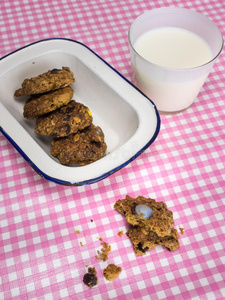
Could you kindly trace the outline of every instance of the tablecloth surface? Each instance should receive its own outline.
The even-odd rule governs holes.
[[[156,141],[137,158],[125,167],[107,178],[94,184],[76,187],[56,184],[39,176],[4,136],[0,132],[0,299],[105,299],[202,299],[225,299],[225,236],[225,116],[225,69],[224,54],[222,53],[193,105],[181,113],[170,115],[161,115],[161,129]],[[153,1],[140,0],[92,0],[88,1],[56,0],[5,0],[0,3],[0,57],[36,41],[51,38],[68,38],[85,44],[126,78],[131,81],[130,56],[127,35],[130,24],[134,19],[145,11],[164,6],[189,8],[203,14],[216,23],[224,36],[225,28],[225,5],[223,0],[204,1],[160,0]],[[128,227],[123,216],[112,207],[118,199],[123,199],[127,195],[134,197],[141,195],[165,202],[173,214],[176,228],[179,233],[180,248],[172,253],[159,245],[144,256],[136,256],[130,240],[125,233]],[[123,269],[120,276],[112,282],[106,280],[103,276],[103,269],[112,262]],[[99,284],[91,289],[83,284],[83,277],[89,266],[96,268]],[[97,250],[101,249],[101,239],[112,246],[106,262],[96,260]],[[118,232],[123,230],[124,234],[119,237]]]

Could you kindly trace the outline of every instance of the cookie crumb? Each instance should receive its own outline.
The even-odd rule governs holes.
[[[179,228],[180,232],[183,236],[184,232],[184,228],[180,227]]]
[[[95,267],[89,267],[88,269],[88,273],[96,275],[96,272]]]
[[[96,275],[96,271],[94,267],[89,267],[88,269],[88,273],[87,273],[83,276],[83,280],[84,284],[90,287],[91,288],[96,285],[97,285],[98,281],[98,279]]]
[[[114,264],[110,264],[103,270],[103,274],[105,278],[109,281],[112,281],[118,277],[122,270],[121,267],[119,267]]]
[[[97,254],[99,254],[95,256],[97,260],[99,260],[106,261],[108,258],[108,254],[111,250],[111,245],[110,245],[107,243],[103,241],[101,243],[102,246],[104,246],[100,249],[102,250],[97,250]],[[100,237],[100,239],[98,240],[102,240]]]
[[[123,230],[122,230],[118,232],[118,236],[120,236],[120,237],[124,234]]]
[[[80,234],[80,230],[75,230],[76,235],[77,234]]]

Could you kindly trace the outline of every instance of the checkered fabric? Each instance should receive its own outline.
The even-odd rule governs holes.
[[[108,178],[91,185],[76,187],[58,185],[41,178],[20,155],[4,136],[0,133],[0,299],[36,299],[40,300],[75,299],[92,299],[96,300],[115,299],[123,300],[128,299],[170,299],[216,300],[225,299],[225,221],[225,86],[225,70],[224,53],[219,58],[194,104],[187,110],[178,114],[161,116],[161,130],[155,142],[144,153],[131,163]],[[172,6],[183,7],[198,11],[213,20],[224,35],[225,27],[225,5],[223,1],[147,0],[61,0],[5,0],[0,2],[0,57],[37,40],[55,37],[63,37],[77,40],[87,45],[129,80],[131,80],[131,70],[127,34],[131,22],[144,11],[163,6]],[[116,200],[124,198],[127,194],[133,197],[141,195],[165,202],[174,215],[175,226],[180,234],[180,248],[174,252],[169,252],[160,245],[144,256],[136,256],[130,241],[126,235],[127,225],[123,216],[112,208]],[[110,283],[103,276],[103,270],[110,262],[122,267],[120,277]],[[90,265],[96,268],[99,284],[91,289],[83,284],[83,276]],[[107,262],[98,261],[95,257],[101,246],[100,238],[112,246]],[[117,236],[120,230],[124,231],[123,236]],[[180,233],[179,227],[184,228],[183,234]]]

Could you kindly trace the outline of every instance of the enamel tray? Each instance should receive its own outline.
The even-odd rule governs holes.
[[[85,45],[73,40],[57,38],[44,40],[36,42],[7,55],[0,60],[0,130],[32,167],[36,172],[46,179],[62,185],[82,185],[94,183],[105,178],[128,164],[144,151],[156,138],[160,129],[160,118],[154,103],[150,100],[114,69]],[[93,116],[93,123],[101,127],[105,135],[105,140],[108,147],[106,155],[100,160],[85,166],[72,165],[68,166],[61,165],[57,159],[51,156],[50,149],[51,139],[34,133],[35,121],[24,119],[23,114],[24,99],[13,97],[14,91],[20,87],[23,80],[40,74],[54,68],[62,68],[62,66],[68,66],[74,74],[76,81],[71,85],[74,90],[74,99],[88,106]]]

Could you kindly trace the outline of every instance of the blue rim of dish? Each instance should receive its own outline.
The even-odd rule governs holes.
[[[157,119],[157,125],[154,134],[147,144],[143,147],[133,156],[128,160],[122,164],[111,170],[95,178],[78,182],[71,182],[62,180],[49,176],[43,172],[35,165],[21,148],[17,144],[7,133],[0,125],[0,130],[2,133],[28,163],[40,176],[44,178],[57,184],[68,186],[81,186],[95,183],[106,178],[107,177],[118,171],[127,165],[135,159],[145,151],[154,141],[159,133],[161,121],[158,111],[154,102],[150,99],[127,79],[109,64],[96,53],[87,46],[81,42],[66,38],[48,38],[31,43],[20,48],[0,58],[2,60],[10,55],[14,54],[14,53],[36,44],[43,42],[54,40],[63,40],[73,42],[82,45],[90,51],[102,61],[115,72],[124,80],[130,84],[134,88],[140,92],[143,96],[151,102],[155,110],[156,115]]]

